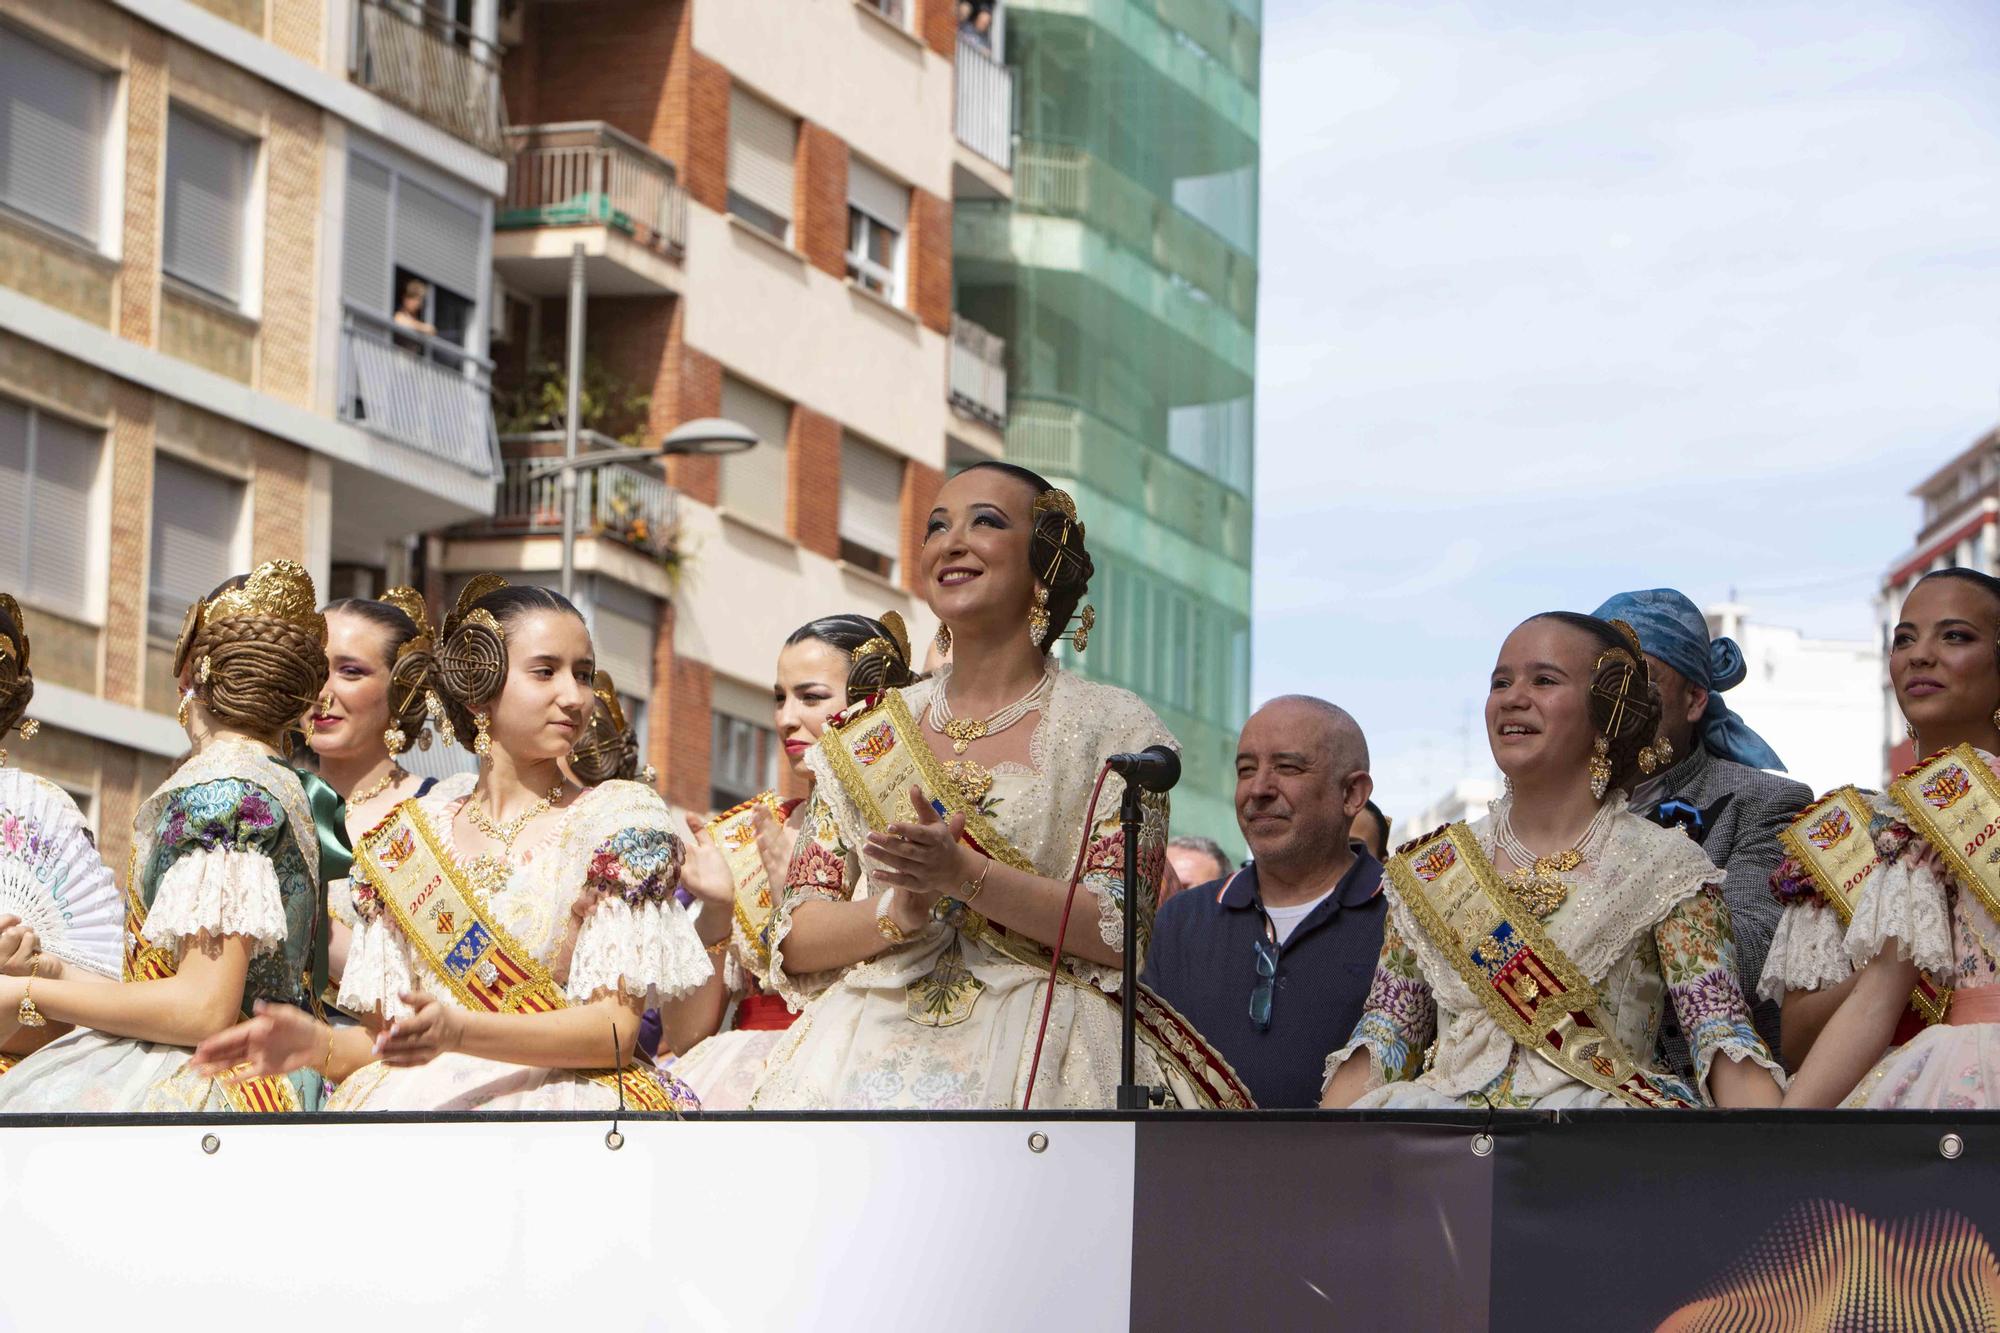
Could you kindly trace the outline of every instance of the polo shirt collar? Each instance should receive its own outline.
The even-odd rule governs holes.
[[[1366,904],[1380,893],[1384,882],[1383,867],[1365,847],[1355,844],[1352,848],[1355,858],[1353,864],[1335,887],[1329,901],[1344,909]],[[1216,895],[1217,903],[1231,910],[1246,910],[1259,904],[1257,866],[1253,863],[1234,872],[1222,881]]]

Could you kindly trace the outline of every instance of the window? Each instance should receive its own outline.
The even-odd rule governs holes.
[[[878,13],[899,27],[907,27],[907,0],[861,0],[864,5]]]
[[[621,694],[643,697],[651,695],[658,614],[656,601],[650,596],[600,575],[594,579],[590,620],[594,655],[598,670],[610,673]]]
[[[722,416],[749,427],[758,437],[758,443],[748,450],[726,456],[721,460],[719,498],[723,507],[776,531],[785,532],[787,508],[787,443],[791,408],[785,401],[727,375],[722,386]]]
[[[484,225],[482,214],[368,157],[350,154],[343,231],[342,295],[348,307],[464,347],[475,325],[480,279],[479,263]],[[421,348],[419,338],[406,341]]]
[[[166,179],[163,267],[167,273],[199,289],[238,305],[242,303],[246,219],[255,144],[180,108],[172,107],[169,114]]]
[[[711,805],[715,810],[726,810],[774,787],[773,773],[777,738],[775,730],[718,711],[712,714]]]
[[[237,570],[237,538],[244,510],[244,484],[161,453],[154,458],[153,516],[148,624],[151,635],[171,641],[177,636],[187,608]]]
[[[727,206],[731,214],[789,244],[790,236],[797,126],[793,118],[734,87],[731,93],[728,162]]]
[[[105,130],[109,115],[112,76],[67,57],[0,24],[0,202],[73,235],[96,242],[102,227]]]
[[[92,548],[92,503],[102,451],[101,433],[5,400],[0,400],[0,576],[21,596],[70,616],[84,617],[92,586],[88,561]]]
[[[840,489],[839,530],[841,558],[885,578],[895,578],[898,560],[903,463],[901,457],[850,436],[843,438]]]
[[[907,228],[909,190],[857,159],[849,159],[849,235],[846,262],[848,276],[867,289],[897,304],[902,304],[904,239]]]

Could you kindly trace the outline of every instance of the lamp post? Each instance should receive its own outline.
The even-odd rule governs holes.
[[[719,456],[746,450],[759,443],[757,435],[745,425],[715,416],[686,422],[666,435],[658,445],[602,449],[579,455],[566,448],[565,457],[533,461],[529,469],[530,477],[559,476],[562,512],[561,591],[566,598],[573,598],[577,474],[582,471],[620,463],[678,456]]]

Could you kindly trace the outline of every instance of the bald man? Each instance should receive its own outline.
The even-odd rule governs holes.
[[[1254,862],[1240,871],[1173,897],[1158,912],[1141,979],[1183,1014],[1229,1060],[1262,1107],[1317,1106],[1325,1057],[1345,1044],[1362,1011],[1381,943],[1385,911],[1381,862],[1350,838],[1351,825],[1372,794],[1367,745],[1359,727],[1345,711],[1322,699],[1297,694],[1274,699],[1250,717],[1239,736],[1235,811]]]

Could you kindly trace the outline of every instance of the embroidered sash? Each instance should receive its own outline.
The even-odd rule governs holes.
[[[774,793],[766,791],[713,818],[705,827],[726,860],[735,888],[733,902],[733,929],[738,956],[750,961],[751,969],[760,980],[769,972],[769,949],[763,934],[775,906],[757,842],[754,811],[764,807],[776,821],[783,822],[784,812]]]
[[[415,798],[402,802],[363,838],[355,857],[378,896],[428,970],[463,1006],[476,1012],[520,1014],[551,1012],[568,1006],[560,986],[538,960],[484,910],[461,867],[444,847]],[[633,1066],[620,1070],[573,1071],[588,1080],[622,1092],[632,1110],[678,1112],[680,1108],[666,1087],[646,1069]]]
[[[1856,904],[1880,860],[1869,832],[1873,811],[1855,786],[1843,786],[1807,807],[1779,836],[1781,847],[1804,867],[1844,928],[1851,921]],[[1910,1008],[1928,1024],[1943,1022],[1952,994],[1921,974],[1910,998]]]
[[[1962,744],[1927,758],[1890,784],[1890,793],[1913,825],[1947,863],[1961,884],[1995,920],[2000,920],[2000,781],[1970,744]]]
[[[940,817],[963,816],[966,845],[1002,864],[1031,875],[1042,874],[1030,859],[1007,840],[990,818],[966,800],[924,740],[916,720],[898,691],[879,694],[863,712],[824,731],[820,745],[836,783],[872,831],[883,831],[892,823],[917,821],[909,790],[917,786]],[[1255,1100],[1224,1058],[1155,993],[1128,977],[1123,984],[1134,985],[1138,1035],[1152,1049],[1181,1104],[1224,1109],[1253,1109]],[[908,987],[907,1010],[912,1021],[928,1026],[949,1026],[967,1019],[984,985],[965,966],[956,936],[931,973]],[[944,917],[962,937],[976,938],[1015,962],[1047,974],[1054,960],[1052,950],[989,921],[962,903],[946,898]],[[1123,999],[1073,972],[1066,961],[1056,975],[1064,982],[1117,1008]]]
[[[1622,1046],[1601,1006],[1601,996],[1500,878],[1469,829],[1459,822],[1417,841],[1389,860],[1387,872],[1428,941],[1444,955],[1490,1017],[1514,1040],[1566,1074],[1637,1108],[1686,1109],[1701,1104],[1683,1081],[1642,1067]]]

